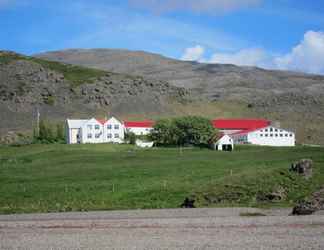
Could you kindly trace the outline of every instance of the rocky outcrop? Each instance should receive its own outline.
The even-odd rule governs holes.
[[[141,77],[102,71],[95,71],[90,69],[46,61],[9,52],[1,51],[0,56],[0,113],[2,122],[0,124],[0,137],[5,135],[9,131],[31,130],[36,114],[36,108],[40,111],[43,118],[62,121],[69,117],[82,118],[102,114],[106,116],[108,113],[116,115],[124,115],[138,113],[142,114],[149,113],[155,114],[166,113],[173,103],[183,103],[190,100],[190,91],[183,88],[172,86],[167,81],[148,79]]]
[[[290,171],[292,171],[297,173],[300,175],[301,175],[307,179],[311,178],[313,174],[313,161],[310,159],[303,159],[297,162],[293,163],[290,169]]]
[[[323,186],[320,190],[313,193],[311,197],[307,200],[302,201],[299,203],[293,208],[292,215],[309,215],[315,213],[315,212],[320,210],[324,210],[324,188]]]

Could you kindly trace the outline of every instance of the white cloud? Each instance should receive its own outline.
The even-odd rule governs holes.
[[[188,48],[186,49],[184,54],[181,59],[181,60],[188,61],[200,61],[202,58],[205,52],[205,50],[202,46],[198,45],[192,48]]]
[[[202,13],[202,12],[206,13],[224,12],[236,10],[241,8],[254,7],[260,4],[263,0],[198,0],[139,0],[129,0],[132,6],[148,9],[152,11],[160,13],[161,12],[167,12],[179,10],[182,10],[195,12]]]
[[[319,32],[309,31],[305,33],[304,38],[300,44],[293,48],[291,52],[283,56],[275,58],[274,61],[275,65],[280,69],[300,71],[312,73],[324,74],[324,32]]]
[[[291,52],[284,55],[275,55],[261,48],[249,48],[227,53],[214,53],[211,57],[206,59],[204,55],[205,48],[199,45],[195,47],[186,49],[185,53],[182,57],[182,60],[195,60],[200,62],[209,63],[232,64],[243,66],[255,66],[265,68],[296,71],[318,74],[324,74],[324,32],[309,31],[305,33],[304,38],[298,45],[291,50]]]
[[[255,66],[266,67],[267,62],[268,58],[267,53],[263,49],[255,48],[250,48],[248,49],[244,49],[234,53],[219,53],[213,54],[210,60],[207,61],[210,63],[233,64],[241,66]]]

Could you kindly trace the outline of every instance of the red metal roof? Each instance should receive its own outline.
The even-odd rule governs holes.
[[[126,128],[130,128],[134,127],[141,128],[152,128],[154,125],[154,121],[146,120],[148,121],[125,121],[124,124]]]
[[[237,130],[252,130],[269,126],[271,123],[270,121],[263,119],[218,119],[212,121],[214,128],[220,129]]]

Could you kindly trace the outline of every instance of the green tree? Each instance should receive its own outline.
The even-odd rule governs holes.
[[[206,118],[195,116],[187,116],[185,117],[176,118],[170,119],[164,119],[157,121],[154,127],[153,131],[151,135],[151,139],[156,143],[162,145],[185,145],[189,144],[194,145],[207,145],[209,141],[217,132],[212,125],[211,121]]]
[[[128,143],[134,145],[136,144],[136,138],[137,140],[135,133],[131,132],[127,131],[129,132],[126,132],[125,136],[125,140],[130,142]]]
[[[59,141],[65,141],[64,126],[62,123],[58,123],[56,126],[56,139]]]

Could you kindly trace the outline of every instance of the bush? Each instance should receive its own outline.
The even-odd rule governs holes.
[[[137,140],[135,133],[131,132],[127,132],[125,135],[125,140],[130,142],[128,143],[134,145],[136,144],[136,138]]]
[[[156,144],[161,145],[177,145],[181,146],[188,145],[193,145],[197,146],[208,145],[209,140],[217,133],[209,119],[201,117],[195,116],[188,116],[186,117],[177,118],[169,119],[164,119],[157,121],[151,134],[151,138]]]
[[[50,122],[45,120],[41,120],[39,123],[39,128],[34,128],[33,134],[34,140],[34,142],[39,143],[39,142],[44,143],[65,143],[64,126],[62,123],[54,124]]]

